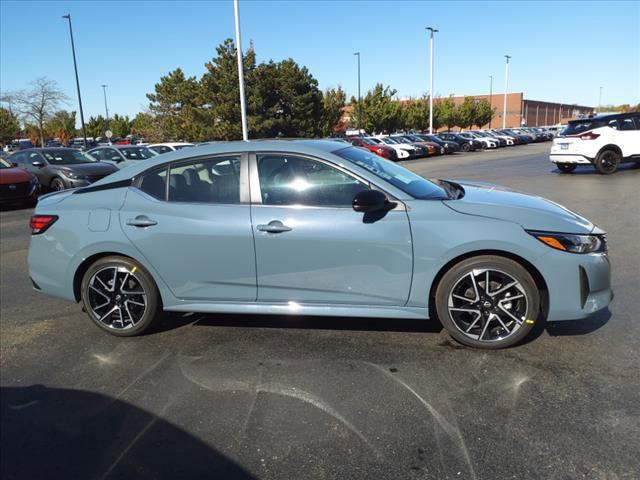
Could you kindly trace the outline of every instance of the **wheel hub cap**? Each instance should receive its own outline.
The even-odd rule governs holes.
[[[475,269],[461,276],[451,289],[448,300],[448,308],[450,317],[456,327],[465,335],[475,340],[486,342],[502,340],[512,335],[520,329],[525,320],[528,307],[528,299],[525,291],[520,282],[512,276],[502,271],[495,269]]]
[[[135,326],[143,317],[147,308],[147,294],[142,283],[137,275],[124,266],[109,266],[98,271],[91,277],[86,294],[88,301],[90,313],[95,319],[110,328],[118,330],[129,329]]]

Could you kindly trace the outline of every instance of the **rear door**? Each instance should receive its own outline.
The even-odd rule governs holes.
[[[255,256],[248,199],[247,164],[246,157],[238,154],[197,158],[178,162],[149,171],[129,191],[120,214],[122,229],[133,244],[157,271],[176,297],[191,301],[213,301],[252,302],[256,300],[256,281]]]
[[[352,207],[353,198],[359,192],[370,188],[369,184],[332,164],[321,159],[283,153],[266,153],[251,156],[251,189],[253,233],[255,240],[258,287],[258,302],[283,303],[374,305],[403,306],[408,299],[412,274],[412,241],[406,211],[400,208],[378,217],[355,212]]]

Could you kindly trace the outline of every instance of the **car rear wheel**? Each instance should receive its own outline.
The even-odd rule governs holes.
[[[577,166],[576,164],[566,163],[558,163],[556,165],[558,169],[561,173],[569,173],[573,172],[576,168]]]
[[[611,174],[615,172],[618,168],[620,163],[621,158],[619,153],[613,150],[607,149],[599,153],[595,161],[594,166],[597,172],[603,174]]]
[[[51,182],[50,186],[52,191],[60,191],[66,189],[66,187],[64,183],[61,178],[55,177]]]
[[[466,259],[457,264],[444,274],[436,290],[435,303],[438,317],[451,336],[460,343],[476,348],[493,349],[504,348],[515,344],[525,338],[540,319],[540,293],[532,277],[524,267],[513,260],[497,256],[486,255]]]
[[[157,287],[151,275],[141,266],[127,257],[115,256],[109,256],[97,260],[86,272],[83,278],[81,288],[83,305],[85,310],[93,322],[102,329],[116,336],[134,336],[142,333],[148,329],[161,309],[161,302]]]

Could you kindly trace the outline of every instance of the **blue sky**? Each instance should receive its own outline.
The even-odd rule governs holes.
[[[421,95],[428,90],[428,24],[437,27],[434,90],[436,95],[488,93],[490,75],[494,75],[494,92],[504,91],[504,54],[511,54],[509,91],[524,91],[525,98],[596,106],[599,88],[603,85],[603,104],[635,103],[640,101],[640,2],[508,2],[288,1],[240,0],[243,47],[253,40],[259,60],[292,58],[309,69],[323,88],[341,85],[350,96],[357,93],[355,50],[362,53],[362,92],[379,82],[393,86],[401,97]],[[19,2],[3,0],[0,4],[0,88],[3,92],[23,88],[36,77],[43,76],[56,80],[72,99],[68,109],[77,109],[73,69],[67,23],[60,16],[71,12],[75,38],[85,117],[105,113],[100,84],[108,84],[109,112],[134,115],[148,104],[145,95],[163,75],[179,66],[189,75],[201,76],[219,43],[233,35],[233,1],[115,1]]]

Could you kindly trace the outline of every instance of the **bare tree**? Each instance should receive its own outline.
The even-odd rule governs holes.
[[[60,108],[61,104],[66,104],[69,99],[65,93],[61,90],[56,82],[45,77],[39,77],[30,83],[30,88],[23,90],[8,93],[2,96],[2,101],[11,104],[22,118],[23,122],[34,124],[38,130],[39,137],[41,145],[44,147],[44,131],[46,121]]]

